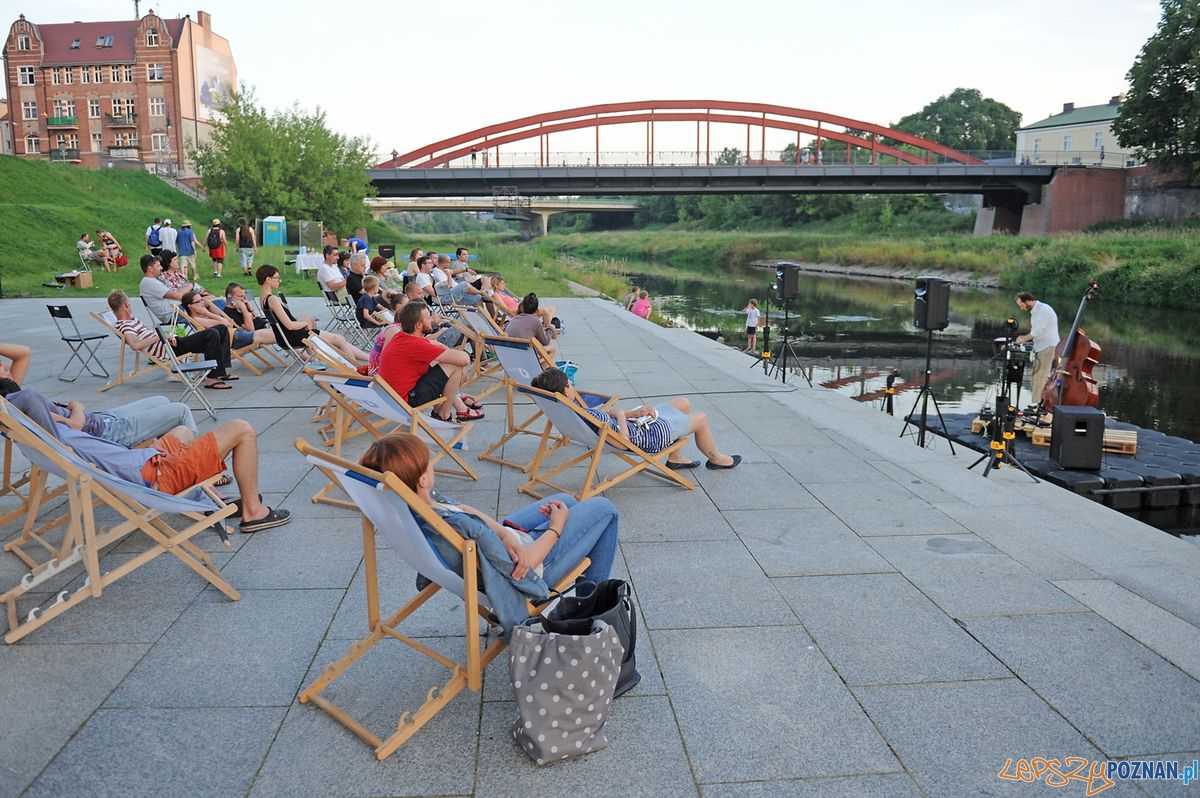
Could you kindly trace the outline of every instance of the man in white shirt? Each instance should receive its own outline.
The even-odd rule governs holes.
[[[325,245],[323,251],[324,261],[317,271],[317,279],[322,291],[332,291],[337,293],[339,302],[344,301],[346,294],[345,290],[346,284],[346,279],[336,265],[338,251],[335,245]]]
[[[1029,292],[1017,293],[1016,302],[1019,308],[1030,313],[1031,327],[1030,333],[1019,336],[1014,340],[1018,343],[1031,342],[1034,355],[1031,387],[1034,402],[1039,401],[1044,387],[1051,374],[1057,346],[1060,340],[1057,316],[1054,310],[1048,304],[1036,300],[1035,296]]]
[[[171,219],[164,219],[162,226],[159,231],[159,236],[161,244],[162,251],[178,252],[177,245],[178,230],[172,226]]]
[[[147,307],[160,323],[166,324],[173,321],[178,303],[186,289],[175,290],[169,289],[167,285],[158,279],[162,272],[161,260],[155,255],[144,255],[141,259],[141,265],[144,275],[139,285],[139,293]]]
[[[432,300],[435,296],[434,282],[431,273],[433,269],[433,258],[427,254],[420,257],[417,262],[419,271],[413,280],[421,289],[424,296],[428,299]]]

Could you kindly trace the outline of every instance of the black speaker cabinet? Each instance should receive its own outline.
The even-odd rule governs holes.
[[[379,255],[390,260],[395,259],[396,245],[380,245],[378,249]]]
[[[799,267],[795,263],[777,263],[776,282],[777,299],[782,302],[795,299],[798,294],[798,283]]]
[[[914,326],[923,330],[943,330],[948,326],[949,282],[941,278],[929,276],[922,276],[917,278],[915,286],[914,311]]]
[[[1084,406],[1059,406],[1054,409],[1051,435],[1050,456],[1062,469],[1079,470],[1100,470],[1102,463],[1102,454],[1105,423],[1105,414],[1095,408]]]

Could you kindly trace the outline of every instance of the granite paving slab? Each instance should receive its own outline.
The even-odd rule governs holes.
[[[315,588],[347,588],[362,558],[362,536],[360,519],[348,514],[344,519],[311,519],[298,514],[288,525],[256,533],[242,546],[223,571],[223,575],[241,590]]]
[[[685,491],[665,483],[661,486],[641,486],[612,489],[605,494],[620,511],[620,539],[625,542],[652,541],[734,540],[733,532],[727,519],[709,501],[697,500],[696,491]]]
[[[706,784],[701,786],[701,793],[704,798],[900,798],[906,796],[916,797],[922,795],[911,778],[904,774],[784,780],[759,781],[740,783]]]
[[[931,537],[898,536],[870,538],[869,542],[881,555],[936,604],[953,618],[1024,613],[1081,611],[1085,609],[1075,600],[989,544],[972,535],[940,535]]]
[[[861,482],[813,483],[805,486],[821,503],[861,536],[952,534],[965,531],[961,525],[891,480],[886,478],[873,484],[865,491]]]
[[[820,502],[781,467],[773,463],[744,462],[733,469],[719,470],[708,469],[703,466],[692,471],[692,475],[720,511],[771,508],[782,508],[795,509],[820,507]]]
[[[775,579],[776,586],[847,684],[892,684],[1008,677],[1012,673],[899,574],[871,574],[839,576]]]
[[[953,798],[968,795],[1028,795],[1032,785],[998,778],[1008,760],[1037,757],[1053,758],[1082,757],[1092,761],[1103,757],[1081,734],[1016,678],[990,681],[946,682],[911,685],[855,687],[853,693],[926,795]],[[1076,785],[1081,795],[1084,786]]]
[[[211,796],[245,795],[284,715],[284,708],[238,708],[140,709],[102,709],[96,712],[24,795],[51,798],[68,795],[115,795],[154,798],[165,795]]]
[[[695,541],[656,543],[621,543],[643,613],[651,629],[671,629],[758,625],[795,624],[795,618],[741,542]]]
[[[886,572],[895,569],[835,516],[823,507],[792,510],[761,509],[757,510],[727,511],[724,516],[763,570],[769,577],[851,573]]]
[[[1110,757],[1163,753],[1200,748],[1200,683],[1091,612],[969,619],[965,623],[967,630],[1026,683]]]
[[[662,631],[654,633],[655,646],[663,667],[664,678],[698,782],[730,781],[899,772],[901,768],[864,713],[805,632],[799,626]]]
[[[624,696],[613,702],[611,714],[605,723],[608,747],[583,757],[533,768],[526,756],[514,743],[509,730],[516,713],[515,705],[510,702],[484,703],[480,736],[477,796],[550,795],[579,795],[595,792],[624,795],[683,796],[697,795],[670,702],[663,696]]]
[[[237,603],[209,590],[192,604],[106,702],[107,707],[284,706],[291,701],[344,592],[337,590],[247,590]]]
[[[59,645],[0,646],[0,711],[0,797],[9,798],[18,795],[57,754],[63,746],[145,654],[150,646],[143,644]]]

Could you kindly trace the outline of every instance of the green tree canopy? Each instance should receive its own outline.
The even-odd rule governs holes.
[[[367,218],[362,199],[375,193],[366,173],[373,159],[369,139],[339,135],[327,128],[325,113],[319,108],[312,115],[296,106],[269,114],[257,104],[253,91],[243,85],[239,92],[231,94],[222,107],[224,121],[214,125],[211,141],[189,147],[189,157],[198,169],[213,206],[252,218],[276,214],[292,218],[320,220],[329,228],[345,231],[359,225]]]
[[[1021,114],[999,101],[983,97],[978,89],[957,88],[948,95],[940,97],[917,112],[904,117],[892,126],[896,130],[925,138],[961,151],[1000,150],[1012,150],[1015,145],[1015,133],[1021,119]]]
[[[1189,164],[1200,175],[1200,96],[1197,92],[1200,72],[1200,0],[1162,0],[1162,16],[1157,31],[1148,39],[1127,75],[1131,85],[1127,97],[1120,107],[1113,128],[1121,147],[1135,147],[1144,159]]]

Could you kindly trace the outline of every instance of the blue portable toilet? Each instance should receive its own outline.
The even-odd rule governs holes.
[[[269,216],[264,218],[262,232],[262,246],[285,246],[287,238],[286,219],[282,216]]]

